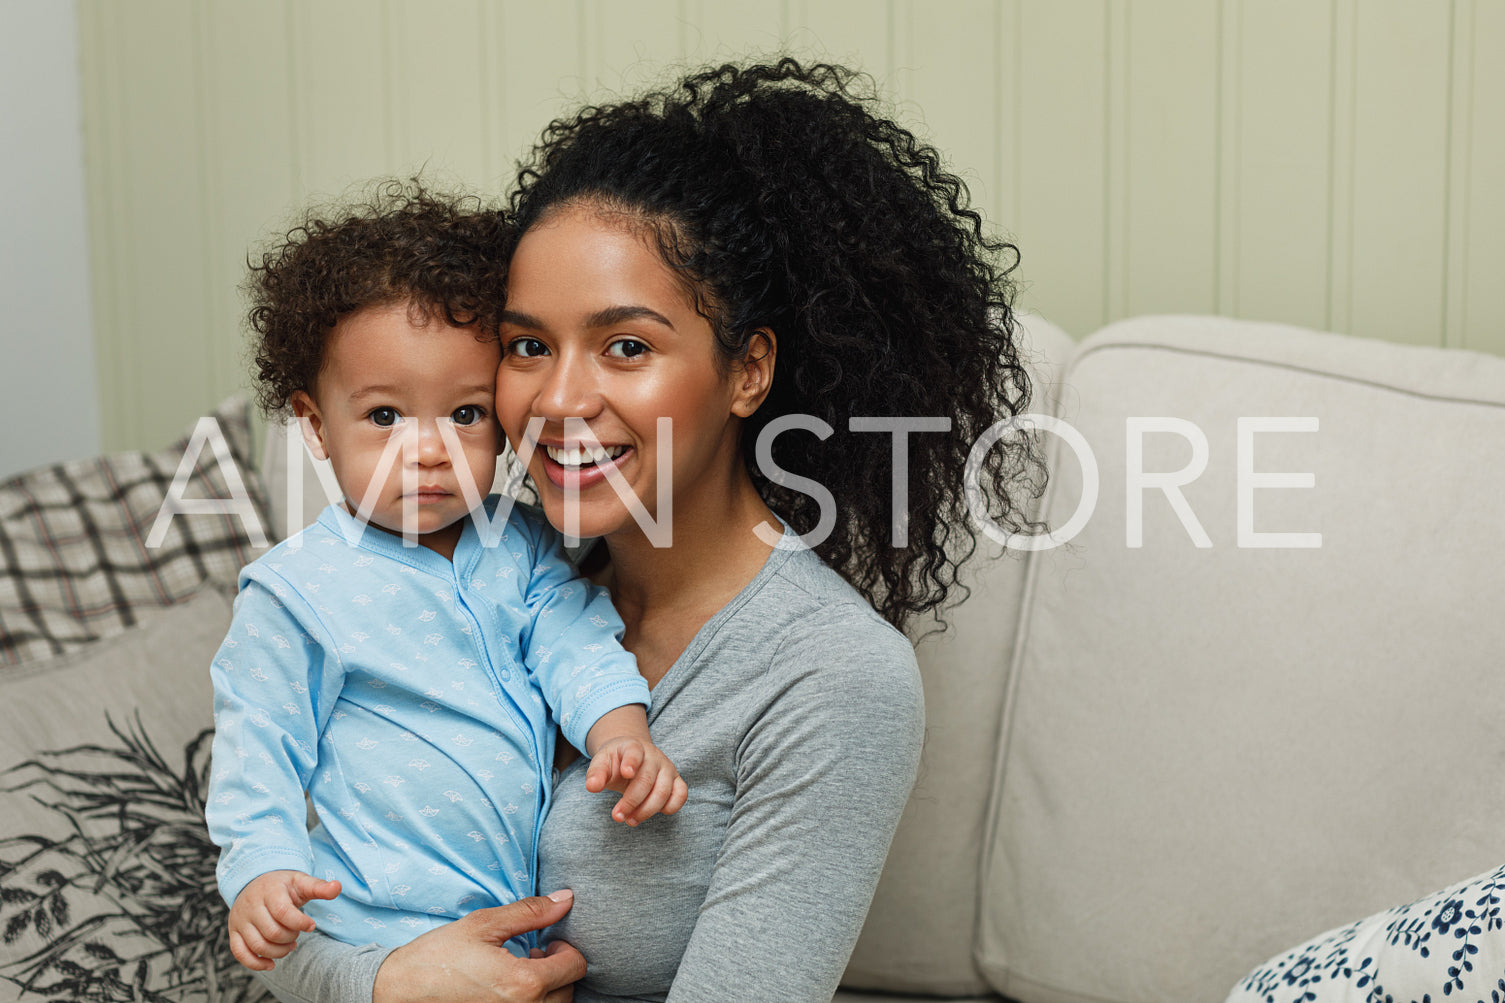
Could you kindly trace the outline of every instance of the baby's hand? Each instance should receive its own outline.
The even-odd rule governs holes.
[[[229,915],[229,940],[233,956],[245,967],[259,971],[273,970],[275,960],[291,953],[299,933],[314,930],[315,922],[300,909],[311,899],[333,899],[340,893],[340,884],[335,881],[324,881],[295,870],[280,870],[262,874],[247,884],[237,896]]]
[[[673,815],[685,804],[689,790],[670,759],[653,743],[634,737],[618,737],[604,742],[596,751],[586,775],[586,789],[594,793],[609,789],[623,794],[612,810],[613,819],[633,827],[658,813]]]

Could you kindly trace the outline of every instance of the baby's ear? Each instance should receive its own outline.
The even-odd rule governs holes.
[[[329,460],[328,452],[325,445],[322,416],[315,401],[306,391],[298,390],[292,395],[290,402],[302,433],[304,441],[312,455],[319,460]]]

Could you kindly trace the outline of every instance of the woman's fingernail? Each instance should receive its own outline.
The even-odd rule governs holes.
[[[547,898],[556,903],[562,903],[573,899],[573,891],[570,889],[561,889],[547,895]]]

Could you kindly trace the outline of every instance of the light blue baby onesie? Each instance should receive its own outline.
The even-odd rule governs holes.
[[[465,913],[533,894],[538,830],[548,806],[556,720],[577,748],[599,716],[621,705],[648,702],[648,688],[619,641],[624,629],[605,592],[576,576],[563,555],[558,535],[537,512],[515,504],[491,547],[468,518],[451,562],[425,547],[404,547],[401,538],[361,525],[337,505],[324,510],[316,523],[242,570],[233,623],[211,669],[216,695],[216,732],[207,816],[211,834],[221,849],[219,889],[230,904],[250,880],[273,869],[296,869],[343,883],[339,897],[306,906],[321,931],[348,942],[396,946]],[[311,832],[305,829],[305,789],[320,819]],[[483,507],[489,519],[499,502],[494,496]]]

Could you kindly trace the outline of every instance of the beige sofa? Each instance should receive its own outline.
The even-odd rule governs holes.
[[[1028,320],[1041,370],[1036,405],[1065,419],[1089,445],[1100,477],[1095,511],[1069,545],[975,565],[975,594],[955,615],[953,632],[921,643],[929,725],[924,765],[845,985],[921,997],[1002,994],[1025,1003],[1216,1003],[1250,967],[1314,934],[1505,863],[1505,802],[1497,795],[1505,751],[1505,503],[1505,359],[1213,318],[1151,317],[1118,323],[1075,345],[1050,325]],[[1131,420],[1167,417],[1189,422],[1206,437],[1206,470],[1179,490],[1210,546],[1199,547],[1162,489],[1128,490],[1133,471],[1180,472],[1195,460],[1189,426],[1158,421],[1130,436]],[[1053,477],[1044,506],[1051,525],[1065,527],[1084,494],[1076,455],[1053,435]],[[1305,418],[1313,431],[1247,429],[1241,504],[1239,420],[1260,417]],[[1141,499],[1142,545],[1126,545],[1132,502]],[[1277,487],[1279,473],[1311,475],[1313,487]]]
[[[1168,317],[1123,321],[1078,344],[1039,318],[1026,318],[1037,375],[1035,410],[1060,418],[1043,514],[1070,542],[1006,556],[993,544],[967,567],[974,595],[951,615],[951,630],[920,641],[928,710],[926,761],[838,1000],[1014,997],[1022,1003],[1216,1003],[1251,965],[1319,931],[1501,863],[1505,810],[1495,792],[1502,759],[1505,562],[1505,359],[1388,344],[1227,319]],[[229,620],[227,589],[244,546],[239,515],[179,517],[163,549],[131,550],[151,525],[182,444],[154,456],[113,458],[0,483],[0,906],[0,999],[230,999],[254,999],[218,942],[211,856],[194,824],[207,758],[207,663]],[[253,465],[243,407],[222,412],[221,428],[263,518],[283,529],[288,470],[277,442]],[[55,602],[79,614],[23,630],[53,585],[35,566],[53,558],[64,569]],[[135,592],[121,567],[135,551],[155,565]],[[226,496],[206,452],[200,494]],[[102,614],[125,591],[136,605],[128,617]],[[1072,521],[1087,496],[1091,516]]]

